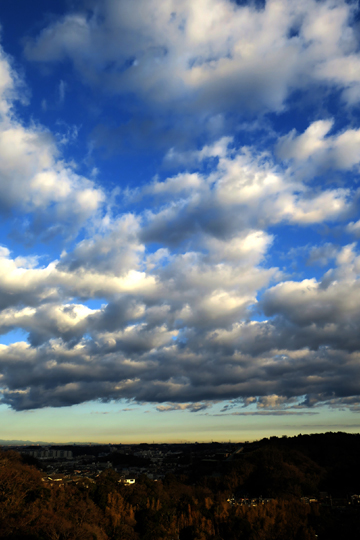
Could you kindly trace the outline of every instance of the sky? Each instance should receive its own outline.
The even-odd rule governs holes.
[[[0,438],[56,442],[119,442],[242,441],[266,437],[330,431],[358,432],[360,427],[360,9],[357,2],[338,0],[59,0],[1,0],[0,11]]]

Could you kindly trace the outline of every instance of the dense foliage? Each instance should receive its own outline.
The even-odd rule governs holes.
[[[273,438],[246,445],[244,451],[232,459],[217,463],[214,471],[202,470],[195,457],[187,475],[168,475],[161,481],[151,481],[143,474],[134,485],[126,486],[119,482],[119,475],[112,469],[105,470],[93,483],[82,482],[59,485],[44,482],[40,471],[25,462],[20,455],[10,451],[0,452],[0,538],[11,540],[236,540],[303,540],[346,538],[360,538],[360,508],[352,506],[330,507],[316,503],[307,505],[301,500],[302,496],[318,496],[320,491],[327,491],[346,500],[350,495],[360,491],[360,469],[359,465],[360,435],[326,434],[282,439]],[[250,507],[227,503],[228,498],[233,496],[238,499],[243,494],[273,498],[267,504]]]

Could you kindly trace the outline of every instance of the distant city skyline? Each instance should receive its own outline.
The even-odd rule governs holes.
[[[360,422],[360,250],[359,180],[360,162],[360,12],[357,2],[341,0],[166,0],[35,0],[2,0],[0,10],[0,436],[5,439],[95,442],[250,441],[264,437],[335,431],[359,432]]]

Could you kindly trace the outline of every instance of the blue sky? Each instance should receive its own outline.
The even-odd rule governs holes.
[[[74,0],[42,1],[4,0],[0,7],[1,40],[0,61],[0,387],[2,438],[58,441],[247,440],[270,435],[359,429],[360,391],[360,255],[359,176],[360,154],[360,18],[357,2],[334,0],[280,0],[237,2],[226,0],[137,0]]]

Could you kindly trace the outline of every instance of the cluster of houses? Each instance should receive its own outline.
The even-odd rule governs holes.
[[[320,492],[318,497],[314,496],[304,497],[301,498],[301,501],[306,504],[319,504],[322,506],[337,508],[345,508],[351,506],[360,506],[360,495],[350,495],[346,497],[334,497],[326,492]]]
[[[44,448],[40,448],[42,449],[28,450],[26,453],[31,456],[38,459],[67,459],[65,460],[73,459],[73,454],[71,450],[64,450]]]
[[[234,454],[242,450],[242,446],[231,444],[229,446],[216,443],[205,445],[190,445],[186,444],[174,445],[90,445],[67,447],[26,447],[16,448],[17,451],[37,459],[41,462],[44,473],[44,481],[59,484],[73,482],[77,483],[82,479],[94,480],[104,469],[112,468],[121,475],[121,482],[128,486],[134,483],[136,478],[143,474],[154,480],[161,480],[169,473],[184,472],[195,464],[198,469],[203,471],[216,469],[216,464],[226,460],[231,460]]]
[[[87,488],[94,483],[103,470],[113,468],[120,476],[119,482],[124,485],[130,486],[134,484],[139,476],[145,474],[149,479],[161,480],[169,473],[180,473],[196,469],[212,476],[221,475],[221,463],[233,460],[243,449],[243,445],[236,445],[228,443],[230,445],[185,445],[90,445],[67,447],[53,447],[49,446],[35,447],[11,447],[18,451],[42,462],[43,475],[42,479],[45,483],[56,484],[60,486],[71,483],[76,484],[80,483]],[[345,498],[336,498],[322,491],[318,496],[301,497],[301,501],[305,504],[316,504],[337,508],[360,506],[360,495],[350,495]],[[248,507],[261,506],[270,503],[274,499],[259,497],[252,498],[243,493],[231,497],[226,501],[232,506],[244,506]]]
[[[269,498],[264,498],[260,497],[256,498],[238,498],[232,497],[226,500],[232,506],[241,506],[254,507],[264,505],[269,503],[273,501],[275,499]]]
[[[35,458],[41,462],[44,473],[43,481],[47,483],[54,483],[61,485],[86,481],[88,483],[94,482],[96,478],[103,470],[112,468],[121,475],[120,482],[126,485],[134,484],[136,478],[142,474],[146,474],[151,479],[157,480],[163,478],[168,472],[175,472],[178,466],[177,461],[182,452],[167,448],[162,449],[156,448],[140,449],[136,446],[107,445],[102,447],[100,452],[99,446],[89,445],[80,448],[83,453],[79,455],[79,448],[74,447],[74,453],[72,450],[53,447],[29,447],[15,448],[22,453]],[[122,456],[121,463],[116,465],[113,460],[115,455]],[[134,457],[138,458],[133,465]]]

